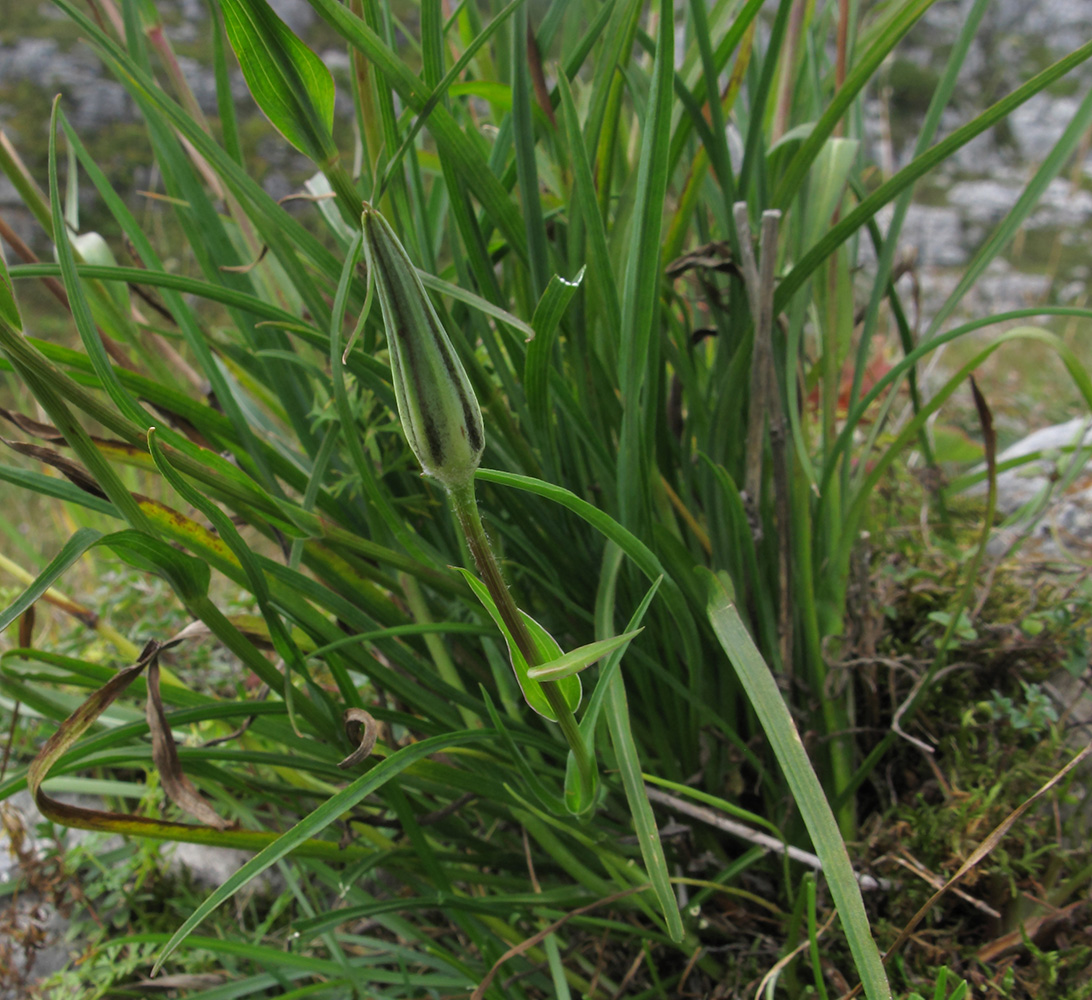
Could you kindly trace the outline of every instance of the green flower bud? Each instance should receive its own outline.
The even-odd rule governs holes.
[[[484,428],[480,408],[463,368],[410,259],[388,222],[374,209],[366,205],[362,216],[363,244],[366,264],[380,303],[388,344],[397,405],[406,438],[425,472],[451,489],[470,481],[479,464],[484,445]]]

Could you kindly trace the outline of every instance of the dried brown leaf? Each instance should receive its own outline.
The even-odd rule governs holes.
[[[378,723],[366,710],[358,708],[349,708],[343,712],[343,721],[346,734],[351,742],[358,745],[356,749],[339,763],[338,768],[347,769],[360,763],[370,755],[374,748],[378,734]]]
[[[219,816],[201,796],[196,788],[183,772],[174,741],[164,711],[160,693],[160,675],[158,659],[153,657],[147,668],[147,698],[146,715],[152,737],[153,759],[165,791],[169,799],[191,816],[208,826],[218,829],[226,829],[232,824]]]

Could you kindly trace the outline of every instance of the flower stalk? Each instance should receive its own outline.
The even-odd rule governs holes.
[[[529,669],[550,662],[532,636],[525,619],[508,590],[479,515],[473,479],[484,449],[485,435],[481,411],[463,367],[409,257],[387,220],[368,204],[362,214],[363,247],[367,268],[380,305],[386,332],[397,407],[406,438],[426,474],[443,484],[479,574],[510,641],[514,670],[518,653]],[[573,754],[584,803],[593,803],[596,778],[594,763],[559,680],[528,681],[516,670],[521,686],[532,683],[541,694],[538,706],[529,698],[532,707],[556,721]]]
[[[448,490],[448,498],[465,537],[479,574],[487,588],[515,644],[529,666],[537,666],[543,663],[519,610],[505,582],[480,517],[473,480]],[[593,801],[595,782],[594,762],[582,737],[573,712],[555,681],[542,680],[540,687],[573,754],[581,784],[583,801]]]

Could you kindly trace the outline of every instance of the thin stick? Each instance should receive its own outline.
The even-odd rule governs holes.
[[[822,873],[822,864],[817,855],[799,848],[786,844],[774,837],[732,820],[712,810],[669,794],[646,784],[648,798],[741,839],[775,853],[784,855]],[[883,879],[877,879],[870,875],[854,872],[862,891],[890,888],[890,883]]]
[[[746,202],[736,202],[734,212],[741,248],[741,266],[754,326],[744,486],[750,513],[753,536],[757,541],[761,536],[761,506],[763,441],[768,417],[772,455],[775,514],[778,530],[779,576],[779,631],[782,669],[791,674],[792,656],[792,633],[789,596],[790,582],[790,512],[785,440],[786,429],[777,382],[772,341],[773,305],[778,236],[781,213],[773,209],[762,214],[758,261],[754,255]]]

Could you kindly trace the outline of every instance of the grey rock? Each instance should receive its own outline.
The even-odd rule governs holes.
[[[61,970],[77,957],[78,952],[63,941],[68,922],[56,909],[33,893],[23,893],[6,903],[11,909],[5,918],[12,930],[6,944],[11,950],[9,963],[4,970],[4,983],[12,985],[0,989],[0,1000],[25,1000],[27,987]]]
[[[225,882],[247,861],[253,857],[253,852],[194,844],[179,843],[174,846],[168,870],[175,874],[187,873],[196,885],[206,888],[216,888]],[[283,884],[283,880],[267,871],[249,884],[250,891],[264,891]]]
[[[1051,289],[1051,276],[1017,271],[1003,259],[994,259],[983,275],[962,298],[949,325],[972,318],[979,318],[1006,311],[1030,307],[1045,300]],[[922,329],[927,326],[954,289],[962,275],[960,271],[951,269],[923,268],[919,275],[921,291]]]
[[[205,3],[200,0],[180,0],[179,5],[179,10],[181,18],[187,22],[202,22],[206,17],[208,12]]]
[[[1086,295],[1087,285],[1087,281],[1075,279],[1069,281],[1059,289],[1057,291],[1057,298],[1060,303],[1065,304],[1071,304],[1079,302]]]
[[[347,51],[340,49],[329,48],[324,50],[319,54],[322,61],[327,68],[334,74],[341,73],[348,74],[351,72],[352,64],[351,59]]]
[[[19,41],[14,47],[0,46],[0,83],[7,83],[23,79],[40,80],[46,82],[53,77],[57,60],[58,46],[54,40],[43,38],[27,38]]]
[[[48,251],[48,242],[42,229],[31,212],[19,205],[7,206],[0,200],[3,210],[4,220],[19,239],[37,253],[41,254]],[[11,263],[16,260],[13,254],[15,248],[11,248],[11,252],[7,258]],[[6,241],[0,241],[6,246]]]
[[[206,114],[217,114],[217,101],[215,77],[207,68],[191,58],[179,55],[178,60],[179,67],[198,104]]]
[[[966,262],[965,238],[959,214],[956,210],[942,206],[911,204],[904,219],[899,239],[900,250],[915,251],[919,266],[944,268],[958,266]],[[862,238],[859,244],[858,264],[871,271],[875,264],[875,254],[871,239]],[[877,220],[881,230],[886,236],[894,211],[889,206],[880,211]]]
[[[914,205],[910,206],[905,219],[902,232],[902,243],[917,249],[919,263],[926,266],[945,267],[960,266],[966,262],[967,254],[963,224],[957,211],[941,206]]]
[[[1043,0],[1024,6],[1013,0],[1005,0],[999,5],[1011,12],[1010,16],[1017,16],[1023,12],[1023,32],[1032,37],[1040,37],[1053,49],[1071,48],[1078,44],[1074,39],[1087,35],[1092,26],[1092,8],[1086,0]]]
[[[1007,121],[1022,156],[1033,162],[1038,162],[1044,159],[1071,121],[1079,107],[1077,98],[1040,93],[1013,111]]]
[[[961,216],[969,222],[990,225],[1000,222],[1018,199],[1020,194],[1020,187],[988,179],[959,182],[951,186],[947,193],[947,201],[960,212]]]
[[[0,61],[0,83],[25,79],[46,87],[76,88],[90,85],[101,77],[102,71],[98,59],[91,50],[83,46],[75,46],[71,50],[62,52],[55,40],[46,38],[26,38],[20,40],[14,48],[6,51]]]
[[[967,236],[970,244],[976,244],[1001,222],[1016,204],[1023,192],[1027,178],[1023,177],[1009,181],[988,178],[964,181],[953,184],[946,193],[949,204],[956,208],[967,227]],[[1048,227],[1079,227],[1092,218],[1092,192],[1073,185],[1069,180],[1058,177],[1047,186],[1033,211],[1024,223],[1025,228],[1032,229]]]
[[[999,464],[1041,453],[1040,457],[1000,473],[997,478],[997,509],[1011,521],[996,532],[989,545],[990,554],[999,558],[1019,543],[1036,556],[1057,557],[1069,551],[1085,556],[1092,554],[1092,488],[1087,475],[1092,461],[1092,417],[1078,417],[1069,421],[1037,430],[1002,452],[998,457]],[[987,485],[982,481],[967,492],[972,495],[984,495]]]
[[[53,39],[25,38],[12,48],[0,48],[0,85],[28,80],[45,89],[58,90],[62,93],[62,107],[78,130],[94,130],[114,122],[132,120],[135,115],[135,107],[121,84],[105,78],[97,57],[86,47],[79,46],[62,53]]]
[[[238,870],[252,855],[248,852],[210,847],[203,845],[180,843],[175,846],[172,855],[170,865],[171,870],[177,873],[188,872],[196,884],[209,888],[219,886]]]
[[[272,199],[279,200],[297,191],[286,175],[281,170],[272,170],[262,180],[263,189]]]
[[[1064,473],[1073,461],[1073,448],[1092,445],[1092,423],[1087,417],[1077,417],[1069,421],[1037,430],[1003,451],[998,457],[999,464],[1031,455],[1037,452],[1044,453],[1043,457],[1020,467],[1003,472],[997,477],[998,509],[1005,514],[1012,513],[1040,495],[1053,479]],[[984,484],[974,488],[979,492],[984,492]]]
[[[301,34],[307,30],[315,20],[315,12],[305,0],[269,0],[270,5],[277,14],[295,34]]]
[[[1092,218],[1092,192],[1080,187],[1076,187],[1067,179],[1058,176],[1049,184],[1028,224],[1034,226],[1071,227],[1081,226]]]
[[[0,990],[0,1000],[21,1000],[26,994],[26,986],[63,968],[77,955],[64,939],[68,922],[54,906],[33,890],[25,889],[0,901],[0,909],[5,909],[4,920],[11,929],[10,938],[5,943],[9,949],[9,965],[3,969],[6,987]],[[26,831],[22,849],[34,853],[41,848],[35,836],[36,827],[43,819],[26,790],[13,796],[0,805]],[[0,826],[0,882],[7,882],[19,878],[20,860],[4,826]]]
[[[69,116],[77,131],[94,131],[113,123],[131,121],[136,113],[134,104],[123,86],[113,80],[99,80],[92,86],[78,89],[76,96],[76,105]]]
[[[18,205],[22,203],[19,195],[14,185],[5,175],[0,175],[0,206],[5,206]]]
[[[996,167],[1007,162],[1007,153],[1000,150],[993,131],[986,131],[961,147],[949,160],[947,166],[960,172],[978,175],[987,169],[991,175]],[[943,128],[937,133],[940,140],[968,120],[972,115],[963,116],[954,113],[950,116],[946,115],[942,120]]]
[[[964,311],[979,317],[993,313],[1029,307],[1043,301],[1049,293],[1052,281],[1049,275],[1026,273],[1018,271],[1002,259],[995,259],[987,269],[983,276],[964,300]]]

